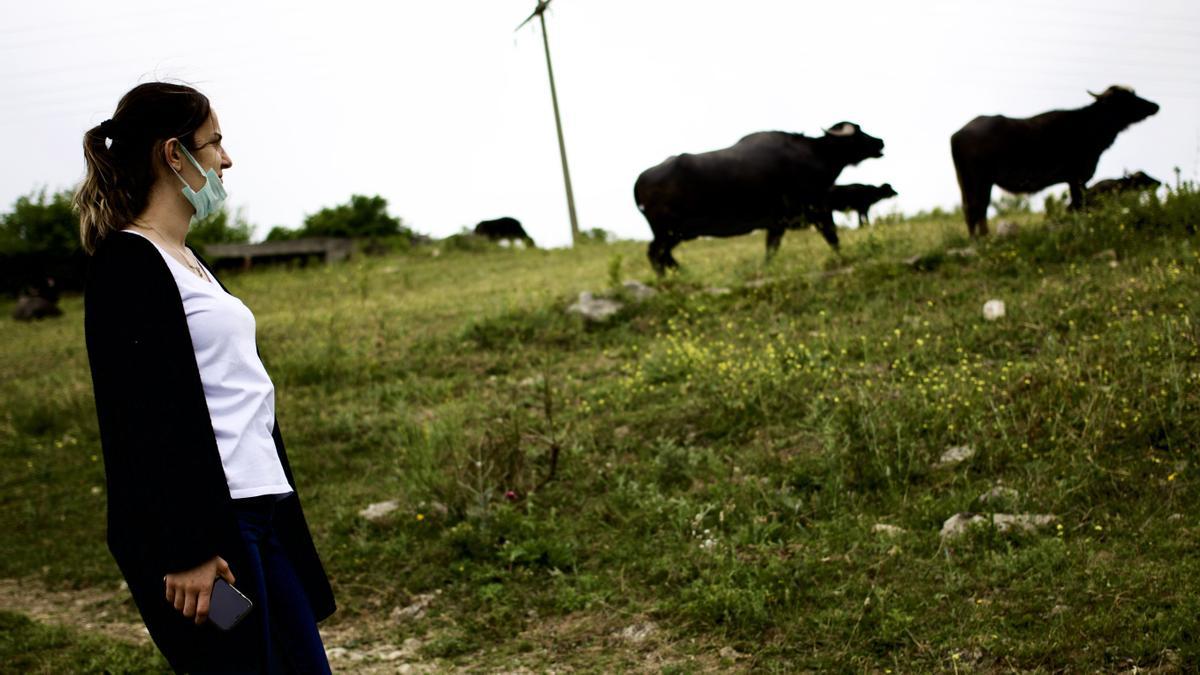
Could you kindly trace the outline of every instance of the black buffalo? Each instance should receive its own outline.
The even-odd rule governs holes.
[[[495,219],[482,221],[475,226],[474,233],[479,236],[484,236],[493,241],[504,240],[522,240],[530,247],[535,247],[534,240],[527,234],[518,220],[509,216]]]
[[[1111,195],[1123,192],[1132,191],[1140,192],[1153,190],[1162,185],[1160,181],[1141,171],[1129,174],[1119,179],[1107,179],[1099,181],[1087,188],[1088,198],[1103,195]]]
[[[992,185],[998,185],[1010,193],[1032,193],[1058,183],[1068,182],[1071,196],[1071,207],[1078,210],[1083,204],[1085,184],[1093,175],[1100,156],[1114,141],[1117,135],[1130,125],[1156,113],[1160,106],[1136,95],[1129,87],[1111,86],[1101,94],[1092,94],[1094,103],[1079,109],[1049,111],[1029,118],[1011,118],[999,115],[977,117],[951,136],[951,148],[961,192],[968,229],[971,236],[988,234],[986,219]]]
[[[838,239],[829,204],[829,191],[842,169],[865,159],[882,156],[883,141],[862,132],[857,124],[842,121],[817,138],[780,131],[751,133],[729,148],[697,154],[678,154],[643,172],[634,185],[634,196],[654,235],[647,254],[656,272],[679,266],[670,253],[676,244],[702,236],[730,237],[766,227],[768,257],[777,249],[786,228],[815,223],[827,242],[836,250]]]
[[[881,200],[899,195],[888,182],[880,186],[857,184],[836,185],[831,188],[829,198],[830,208],[835,211],[855,211],[858,216],[858,222],[860,226],[869,225],[868,211],[872,205]]]
[[[58,306],[59,294],[55,279],[48,277],[39,283],[23,290],[19,295],[11,316],[18,321],[27,321],[62,316],[62,311]]]

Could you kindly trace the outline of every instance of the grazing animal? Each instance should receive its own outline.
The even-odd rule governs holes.
[[[1087,192],[1088,198],[1104,195],[1111,195],[1123,192],[1132,191],[1140,192],[1153,190],[1162,185],[1160,181],[1141,171],[1138,171],[1132,174],[1128,174],[1119,179],[1110,179],[1100,180],[1088,187]]]
[[[474,233],[494,241],[505,240],[522,240],[531,248],[535,247],[534,240],[526,233],[519,220],[509,217],[503,217],[495,219],[482,221],[475,226]]]
[[[1159,111],[1157,104],[1139,97],[1129,87],[1111,86],[1100,94],[1089,93],[1095,100],[1083,108],[1051,111],[1028,118],[1011,118],[998,115],[977,117],[951,136],[951,150],[962,195],[964,212],[970,236],[987,235],[987,211],[993,184],[1013,193],[1032,193],[1058,183],[1068,182],[1071,196],[1071,209],[1079,209],[1083,206],[1085,184],[1093,176],[1100,156],[1125,128]]]
[[[837,211],[848,211],[852,210],[857,213],[859,226],[869,225],[868,211],[871,206],[881,200],[899,195],[888,182],[880,186],[857,184],[835,185],[830,189],[829,204],[831,209]]]
[[[882,156],[883,141],[863,132],[857,124],[841,121],[818,138],[780,131],[757,132],[746,136],[730,147],[709,152],[673,156],[640,174],[634,185],[634,198],[655,236],[648,249],[649,260],[658,274],[679,265],[670,253],[678,243],[702,236],[728,237],[745,234],[757,229],[767,228],[767,256],[773,255],[788,227],[803,227],[814,222],[825,239],[836,251],[839,241],[829,205],[829,190],[842,170],[865,159]]]
[[[58,306],[59,295],[54,278],[47,278],[43,282],[25,289],[19,296],[12,312],[13,319],[20,321],[30,321],[61,316],[62,312]]]

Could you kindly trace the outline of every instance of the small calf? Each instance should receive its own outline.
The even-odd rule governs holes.
[[[1099,181],[1087,188],[1087,194],[1092,197],[1103,195],[1114,195],[1122,192],[1135,191],[1140,192],[1153,190],[1162,185],[1160,181],[1141,171],[1138,171],[1132,174],[1128,174],[1119,179],[1107,179]]]
[[[873,203],[899,195],[888,182],[880,186],[858,184],[836,185],[831,188],[829,195],[829,204],[832,210],[845,211],[853,210],[857,213],[859,226],[869,225],[868,212]]]

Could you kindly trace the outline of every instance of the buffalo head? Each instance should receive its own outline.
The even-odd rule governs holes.
[[[1137,96],[1132,88],[1126,86],[1114,85],[1099,94],[1087,92],[1093,97],[1100,108],[1117,120],[1125,124],[1131,124],[1142,120],[1157,113],[1160,105]]]
[[[1127,185],[1134,189],[1144,190],[1148,190],[1156,188],[1161,185],[1161,181],[1154,178],[1142,171],[1138,171],[1127,175],[1124,180]]]
[[[880,191],[882,195],[881,199],[898,196],[898,194],[890,184],[891,183],[885,183],[880,186]]]
[[[860,126],[850,122],[842,121],[825,130],[825,138],[836,144],[847,159],[849,164],[856,164],[866,159],[882,157],[884,144],[883,140],[862,132]]]

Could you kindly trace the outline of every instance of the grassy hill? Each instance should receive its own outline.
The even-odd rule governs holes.
[[[567,251],[416,252],[316,269],[278,269],[228,276],[225,283],[257,313],[260,349],[278,389],[279,417],[316,539],[341,604],[323,629],[349,647],[409,644],[408,658],[436,668],[689,671],[714,669],[928,671],[1183,669],[1200,661],[1198,446],[1200,439],[1200,253],[1194,231],[1200,220],[1200,195],[1186,190],[1147,204],[1127,199],[1090,214],[1022,217],[1019,234],[971,244],[957,220],[909,222],[844,233],[840,258],[811,232],[790,233],[776,261],[764,266],[762,236],[687,243],[676,252],[685,269],[601,325],[564,312],[580,290],[604,291],[623,279],[653,280],[640,243],[593,245]],[[0,454],[5,462],[0,577],[56,592],[115,587],[120,578],[103,545],[103,478],[78,298],[67,298],[64,319],[30,325],[0,322]],[[151,650],[25,618],[6,607],[0,658],[36,670],[162,667]],[[1043,528],[980,526],[957,538],[940,537],[943,522],[960,512],[1053,515]],[[399,508],[377,523],[358,515],[366,505],[396,499]],[[987,322],[980,309],[991,298],[1005,301],[1006,317]],[[966,446],[974,456],[942,464],[943,452]],[[129,604],[114,601],[108,611],[129,618]],[[395,610],[428,605],[419,619]]]

